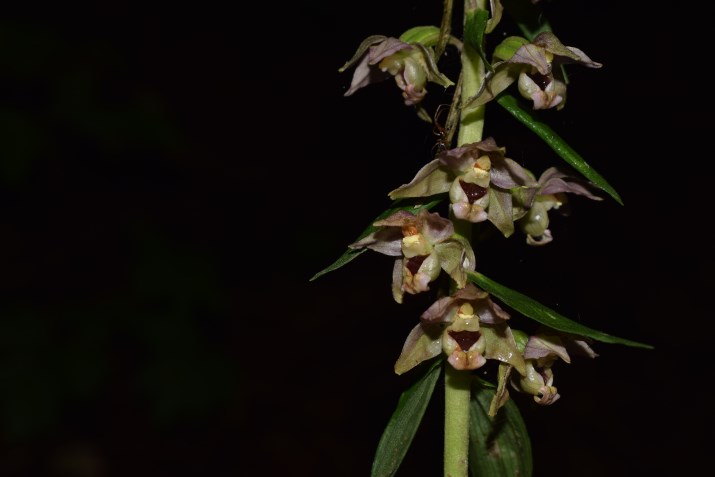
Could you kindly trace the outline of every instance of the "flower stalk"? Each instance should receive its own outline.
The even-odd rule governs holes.
[[[444,52],[448,42],[451,32],[453,4],[453,0],[444,0],[443,7],[443,14],[440,29],[440,35],[438,43],[435,50],[435,56],[438,60]]]

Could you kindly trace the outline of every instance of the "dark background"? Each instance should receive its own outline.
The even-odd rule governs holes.
[[[440,22],[441,1],[269,2],[257,7],[206,2],[189,6],[128,3],[4,14],[0,22],[0,372],[0,475],[98,476],[367,475],[378,438],[410,376],[396,377],[391,370],[404,338],[430,300],[427,296],[410,297],[399,307],[389,293],[391,259],[372,253],[311,284],[307,278],[332,261],[389,202],[385,193],[408,179],[430,156],[433,134],[402,102],[390,81],[343,99],[351,75],[336,72],[365,36],[378,33],[397,36],[410,26]],[[702,62],[694,20],[682,11],[661,11],[640,3],[602,2],[553,0],[544,6],[558,37],[606,65],[598,71],[572,66],[568,107],[542,114],[621,193],[626,205],[573,199],[570,217],[553,216],[554,243],[542,248],[526,247],[522,235],[485,241],[476,248],[479,270],[591,327],[656,345],[654,352],[598,343],[599,359],[556,365],[556,380],[562,399],[552,407],[537,407],[528,397],[516,395],[532,438],[537,476],[666,475],[700,469],[713,436],[709,394],[711,325],[707,306],[712,258],[708,237],[710,176],[704,171],[709,121],[703,120],[694,57]],[[548,148],[496,106],[488,107],[486,130],[520,163],[539,170],[560,161]],[[441,475],[440,387],[399,475]],[[449,99],[437,86],[427,95],[430,108]],[[453,53],[444,59],[447,70],[457,62]],[[517,33],[506,21],[500,32]]]

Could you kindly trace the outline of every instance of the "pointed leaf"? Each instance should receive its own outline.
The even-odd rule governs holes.
[[[489,19],[489,12],[485,10],[474,10],[466,12],[464,35],[465,41],[478,53],[484,64],[486,66],[491,70],[491,65],[487,59],[484,50],[484,37]]]
[[[363,249],[349,249],[340,256],[337,260],[327,267],[319,272],[312,276],[309,281],[313,281],[322,276],[328,273],[336,270],[344,266],[356,258],[360,255],[369,249],[365,248]]]
[[[470,281],[496,297],[515,310],[532,319],[555,330],[591,338],[606,343],[619,344],[652,350],[653,346],[613,336],[593,329],[573,321],[532,299],[518,292],[508,288],[477,272],[467,272]]]
[[[524,423],[517,407],[513,401],[507,401],[492,421],[488,414],[491,403],[495,395],[495,390],[477,378],[473,383],[470,405],[470,455],[469,459],[471,474],[477,477],[488,476],[511,476],[532,477],[532,456],[530,440]]]
[[[624,204],[619,195],[607,181],[596,171],[570,146],[554,131],[546,124],[538,120],[528,111],[519,105],[517,99],[510,95],[503,94],[497,98],[497,102],[519,121],[537,135],[545,142],[564,160],[597,186],[606,192],[615,200],[622,205]]]
[[[377,221],[385,218],[400,210],[406,210],[416,214],[421,210],[430,210],[442,201],[442,199],[436,199],[422,205],[397,205],[401,203],[400,200],[393,202],[392,206],[373,220],[373,223]],[[344,254],[339,257],[336,261],[310,278],[311,282],[324,275],[341,268],[356,258],[368,249],[348,249]],[[378,228],[370,224],[360,235],[354,242],[358,241],[374,232]]]
[[[427,369],[424,376],[403,393],[399,400],[397,408],[391,417],[380,440],[372,466],[371,477],[392,477],[399,467],[412,441],[426,409],[441,371],[441,359],[437,359]]]

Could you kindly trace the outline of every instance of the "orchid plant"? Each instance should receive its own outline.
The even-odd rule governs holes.
[[[445,377],[444,475],[448,477],[532,475],[530,443],[523,423],[509,390],[531,395],[536,403],[550,406],[561,398],[554,379],[554,365],[559,359],[570,364],[572,356],[597,357],[591,346],[597,341],[650,349],[644,344],[610,335],[572,321],[544,305],[487,277],[477,266],[473,235],[475,227],[493,227],[506,238],[519,231],[529,245],[543,246],[553,242],[549,213],[566,203],[568,193],[600,201],[604,193],[622,204],[619,194],[574,150],[531,110],[562,109],[566,105],[567,79],[564,64],[596,69],[602,67],[577,48],[563,44],[542,17],[537,1],[521,0],[464,0],[461,38],[453,35],[453,0],[445,0],[441,26],[416,26],[396,37],[377,35],[366,38],[340,71],[354,70],[347,97],[374,83],[394,79],[405,105],[414,109],[418,117],[428,122],[435,121],[424,101],[431,83],[454,91],[449,113],[433,159],[420,167],[415,176],[387,194],[395,203],[369,226],[337,261],[314,276],[313,280],[345,265],[369,249],[394,258],[391,293],[398,304],[418,293],[432,293],[436,300],[417,319],[394,366],[395,373],[421,373],[421,377],[404,393],[378,444],[372,470],[372,477],[394,476],[406,453],[442,372]],[[542,138],[565,164],[548,168],[538,175],[507,156],[506,148],[494,137],[483,137],[486,107],[502,106],[518,122]],[[491,32],[509,16],[525,36],[509,36],[491,48]],[[459,54],[462,69],[454,81],[438,70],[439,59],[445,54]],[[476,376],[474,369],[493,369],[492,381]],[[497,414],[503,417],[499,426],[492,425]],[[502,306],[514,311],[516,321]],[[515,94],[528,101],[526,106]],[[530,327],[529,319],[539,324]]]

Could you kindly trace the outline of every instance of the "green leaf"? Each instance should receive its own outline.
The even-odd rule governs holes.
[[[397,407],[385,429],[378,445],[372,467],[371,477],[390,477],[395,474],[408,450],[426,409],[441,371],[441,359],[436,359],[421,378],[401,395]]]
[[[419,43],[429,47],[434,46],[439,42],[440,30],[438,27],[429,25],[430,26],[419,26],[411,28],[404,32],[399,38],[403,42],[412,44],[415,43]]]
[[[430,210],[442,201],[442,199],[436,199],[422,205],[397,205],[403,201],[401,200],[394,201],[391,207],[374,219],[373,222],[383,219],[400,210],[405,210],[417,213],[422,210]],[[310,278],[311,282],[326,274],[341,268],[356,258],[368,249],[361,249],[357,250],[349,249],[343,254],[336,261]],[[370,225],[361,233],[355,241],[358,241],[375,231],[377,227]]]
[[[530,477],[532,473],[532,454],[530,440],[523,420],[515,403],[510,400],[499,411],[493,421],[488,415],[491,402],[495,394],[495,390],[476,377],[472,387],[472,396],[470,402],[470,452],[469,461],[471,473],[475,477],[488,477],[513,476]]]
[[[492,71],[491,65],[487,59],[484,50],[484,36],[489,18],[489,12],[486,10],[475,10],[466,13],[464,36],[465,41],[478,53],[484,64]]]
[[[327,267],[319,272],[312,276],[309,281],[313,281],[322,276],[328,273],[336,270],[344,266],[356,258],[363,253],[367,251],[367,248],[357,250],[349,249],[340,256],[337,260]]]
[[[528,110],[520,106],[516,98],[507,94],[502,94],[497,98],[497,102],[519,121],[537,135],[545,142],[564,160],[597,186],[609,194],[615,200],[623,206],[623,201],[613,187],[596,171],[569,145],[549,126],[535,118]]]
[[[468,272],[469,280],[486,291],[490,293],[518,312],[540,323],[556,330],[577,335],[588,337],[601,342],[624,345],[641,348],[654,349],[651,345],[641,343],[613,336],[593,329],[573,321],[532,299],[522,294],[496,282],[482,274],[477,272]]]

